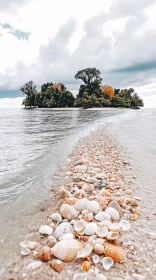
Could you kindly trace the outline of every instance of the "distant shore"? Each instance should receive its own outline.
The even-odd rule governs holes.
[[[81,108],[71,107],[67,107],[69,108],[36,108],[34,109],[41,110],[45,110],[60,111],[76,111],[80,110],[89,111],[96,111],[111,110],[115,110],[122,109],[126,110],[129,108],[113,108],[107,107],[97,108],[99,107],[85,109]]]

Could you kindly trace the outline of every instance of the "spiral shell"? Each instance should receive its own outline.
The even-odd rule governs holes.
[[[65,262],[72,262],[76,257],[79,251],[81,251],[84,247],[84,245],[79,241],[75,239],[70,239],[68,240],[63,240],[57,243],[51,250],[52,254],[57,258]]]
[[[51,249],[49,247],[45,247],[41,252],[37,254],[37,259],[41,260],[43,262],[49,261],[51,258]]]
[[[123,249],[121,248],[123,247],[121,247],[107,243],[106,245],[105,243],[105,248],[104,253],[106,257],[111,257],[114,261],[115,262],[119,262],[125,259],[125,253]]]
[[[66,219],[70,221],[78,217],[79,212],[72,206],[67,204],[63,204],[60,209],[60,212],[62,216]]]
[[[73,228],[71,224],[68,222],[64,222],[60,224],[56,227],[54,234],[55,238],[59,239],[63,236],[68,233],[70,233],[74,234]]]

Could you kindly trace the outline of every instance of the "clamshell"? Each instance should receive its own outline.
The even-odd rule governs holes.
[[[119,213],[115,208],[109,207],[107,207],[105,211],[108,215],[109,214],[112,219],[116,221],[119,220],[119,216],[120,218]]]
[[[62,216],[66,219],[70,221],[78,217],[79,212],[72,206],[67,204],[63,204],[60,209],[60,212]]]
[[[102,261],[103,266],[106,271],[107,271],[113,266],[114,262],[112,258],[110,257],[104,257]]]

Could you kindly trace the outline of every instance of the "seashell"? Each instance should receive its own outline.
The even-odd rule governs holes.
[[[80,236],[79,239],[85,242],[87,242],[89,238],[88,236]]]
[[[87,275],[85,274],[75,274],[73,278],[73,280],[87,280]]]
[[[23,241],[21,242],[20,243],[20,247],[23,248],[27,248],[29,244],[29,241]]]
[[[95,254],[100,255],[104,253],[104,246],[101,244],[96,244],[93,248],[94,253],[97,253]]]
[[[122,226],[122,230],[124,231],[128,231],[130,228],[130,223],[126,220],[122,220],[118,223]]]
[[[107,207],[105,211],[107,213],[111,216],[112,219],[116,221],[119,220],[119,213],[116,209],[111,207]]]
[[[119,213],[121,212],[121,208],[118,202],[114,200],[112,201],[108,204],[108,208],[109,207],[116,209]]]
[[[96,238],[95,243],[96,244],[104,244],[104,239],[102,238]]]
[[[110,215],[107,213],[103,211],[101,212],[99,212],[95,217],[96,220],[100,221],[109,220],[110,222],[111,218]]]
[[[66,204],[73,205],[79,200],[75,197],[65,197],[63,200],[63,202]]]
[[[106,227],[101,227],[97,226],[96,233],[98,237],[103,238],[107,236],[108,232],[108,228]]]
[[[87,177],[85,180],[85,182],[92,184],[96,183],[97,181],[97,179],[93,177]]]
[[[61,260],[55,259],[54,258],[50,264],[51,269],[52,268],[57,272],[61,272],[63,270],[64,264]]]
[[[120,232],[122,228],[122,227],[120,223],[112,223],[112,224],[108,226],[109,230],[115,232]]]
[[[72,262],[76,257],[78,252],[84,248],[84,245],[79,241],[75,239],[71,239],[67,240],[63,240],[57,243],[51,250],[52,254],[57,258],[65,262]]]
[[[36,242],[29,242],[28,247],[29,249],[33,250],[37,247],[38,243]]]
[[[140,216],[142,216],[141,210],[140,212],[138,209],[132,209],[132,212],[137,215]]]
[[[88,185],[84,187],[85,192],[90,192],[94,191],[95,188],[94,185]]]
[[[119,262],[125,259],[125,253],[122,248],[122,247],[114,245],[107,243],[105,244],[105,248],[104,252],[105,256],[110,257],[115,261],[113,262]]]
[[[90,262],[86,261],[82,263],[82,268],[84,271],[88,271],[90,268]]]
[[[107,240],[114,240],[119,238],[119,233],[117,232],[108,232],[107,237],[106,235]]]
[[[86,245],[86,247],[77,253],[77,258],[88,258],[86,257],[90,256],[91,252],[92,254],[93,246],[89,245]]]
[[[106,221],[99,222],[97,225],[100,227],[107,227],[107,228],[111,225],[113,224],[109,221],[105,220]]]
[[[68,233],[70,233],[74,234],[73,228],[71,224],[68,222],[64,222],[60,224],[56,227],[54,234],[55,238],[59,239],[60,238],[64,235]]]
[[[24,256],[25,256],[29,255],[31,251],[27,248],[23,248],[21,251],[21,255]]]
[[[39,231],[40,234],[47,235],[51,235],[53,232],[53,228],[51,228],[51,227],[47,225],[42,225],[44,226],[40,226]]]
[[[50,216],[51,218],[51,219],[57,222],[61,221],[62,219],[61,215],[58,213],[54,213]]]
[[[97,273],[95,280],[107,280],[107,279],[104,275],[99,273],[98,275]]]
[[[61,198],[70,197],[71,195],[70,191],[69,191],[64,188],[61,187],[59,188],[58,189],[59,194],[60,192]]]
[[[98,255],[94,255],[92,258],[92,259],[95,265],[96,264],[100,261],[100,259]]]
[[[131,221],[135,221],[136,220],[138,216],[135,214],[130,214],[129,219]]]
[[[78,220],[80,221],[75,221],[74,224],[74,230],[79,233],[80,233],[84,230],[85,226],[85,222],[84,224],[83,220]]]
[[[85,191],[83,190],[77,190],[76,193],[76,198],[80,198],[78,199],[85,198],[87,196]]]
[[[63,204],[60,209],[60,212],[63,217],[68,220],[71,220],[77,218],[79,213],[73,206],[67,204]]]
[[[37,254],[37,259],[42,260],[40,261],[45,262],[51,260],[51,249],[49,247],[45,247],[41,252]]]
[[[130,202],[131,205],[134,206],[138,206],[138,203],[136,199],[131,199]]]
[[[42,266],[42,262],[40,261],[35,261],[27,265],[26,269],[29,271],[34,271],[41,267]]]
[[[74,239],[76,237],[72,234],[74,233],[68,233],[64,234],[60,239],[59,237],[59,240],[70,239]]]
[[[85,172],[87,170],[87,166],[83,165],[77,165],[76,167],[75,165],[75,170],[79,172]]]
[[[85,227],[85,232],[83,232],[87,235],[93,235],[96,231],[97,227],[96,223],[92,222],[88,223]]]
[[[88,244],[92,246],[96,245],[95,244],[95,240],[96,236],[92,235],[94,236],[89,236],[88,240]]]
[[[113,266],[114,262],[112,258],[110,257],[104,257],[102,261],[103,266],[106,271],[107,271]]]
[[[93,217],[93,213],[89,212],[88,210],[84,210],[83,212],[82,210],[83,219],[88,222],[92,221]]]
[[[98,211],[100,207],[99,203],[96,201],[88,201],[86,209],[91,212],[96,214]]]
[[[122,237],[122,241],[123,245],[127,246],[131,245],[131,241],[126,237]]]
[[[74,208],[78,211],[81,212],[86,209],[87,205],[89,201],[87,198],[83,198],[79,200],[74,204]]]
[[[49,246],[52,247],[57,243],[55,242],[57,242],[55,237],[53,236],[49,236],[48,238]]]

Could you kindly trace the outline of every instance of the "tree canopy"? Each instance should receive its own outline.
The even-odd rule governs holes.
[[[98,69],[94,68],[87,68],[76,72],[75,79],[84,81],[80,86],[76,99],[63,83],[57,83],[49,82],[45,83],[41,86],[41,90],[37,93],[37,88],[33,81],[30,81],[20,88],[21,92],[27,96],[23,101],[24,107],[33,107],[35,106],[41,108],[67,107],[80,107],[84,108],[99,107],[117,107],[136,108],[144,106],[143,101],[139,96],[134,90],[133,88],[125,89],[114,88],[109,85],[101,85],[102,80],[101,73]]]

